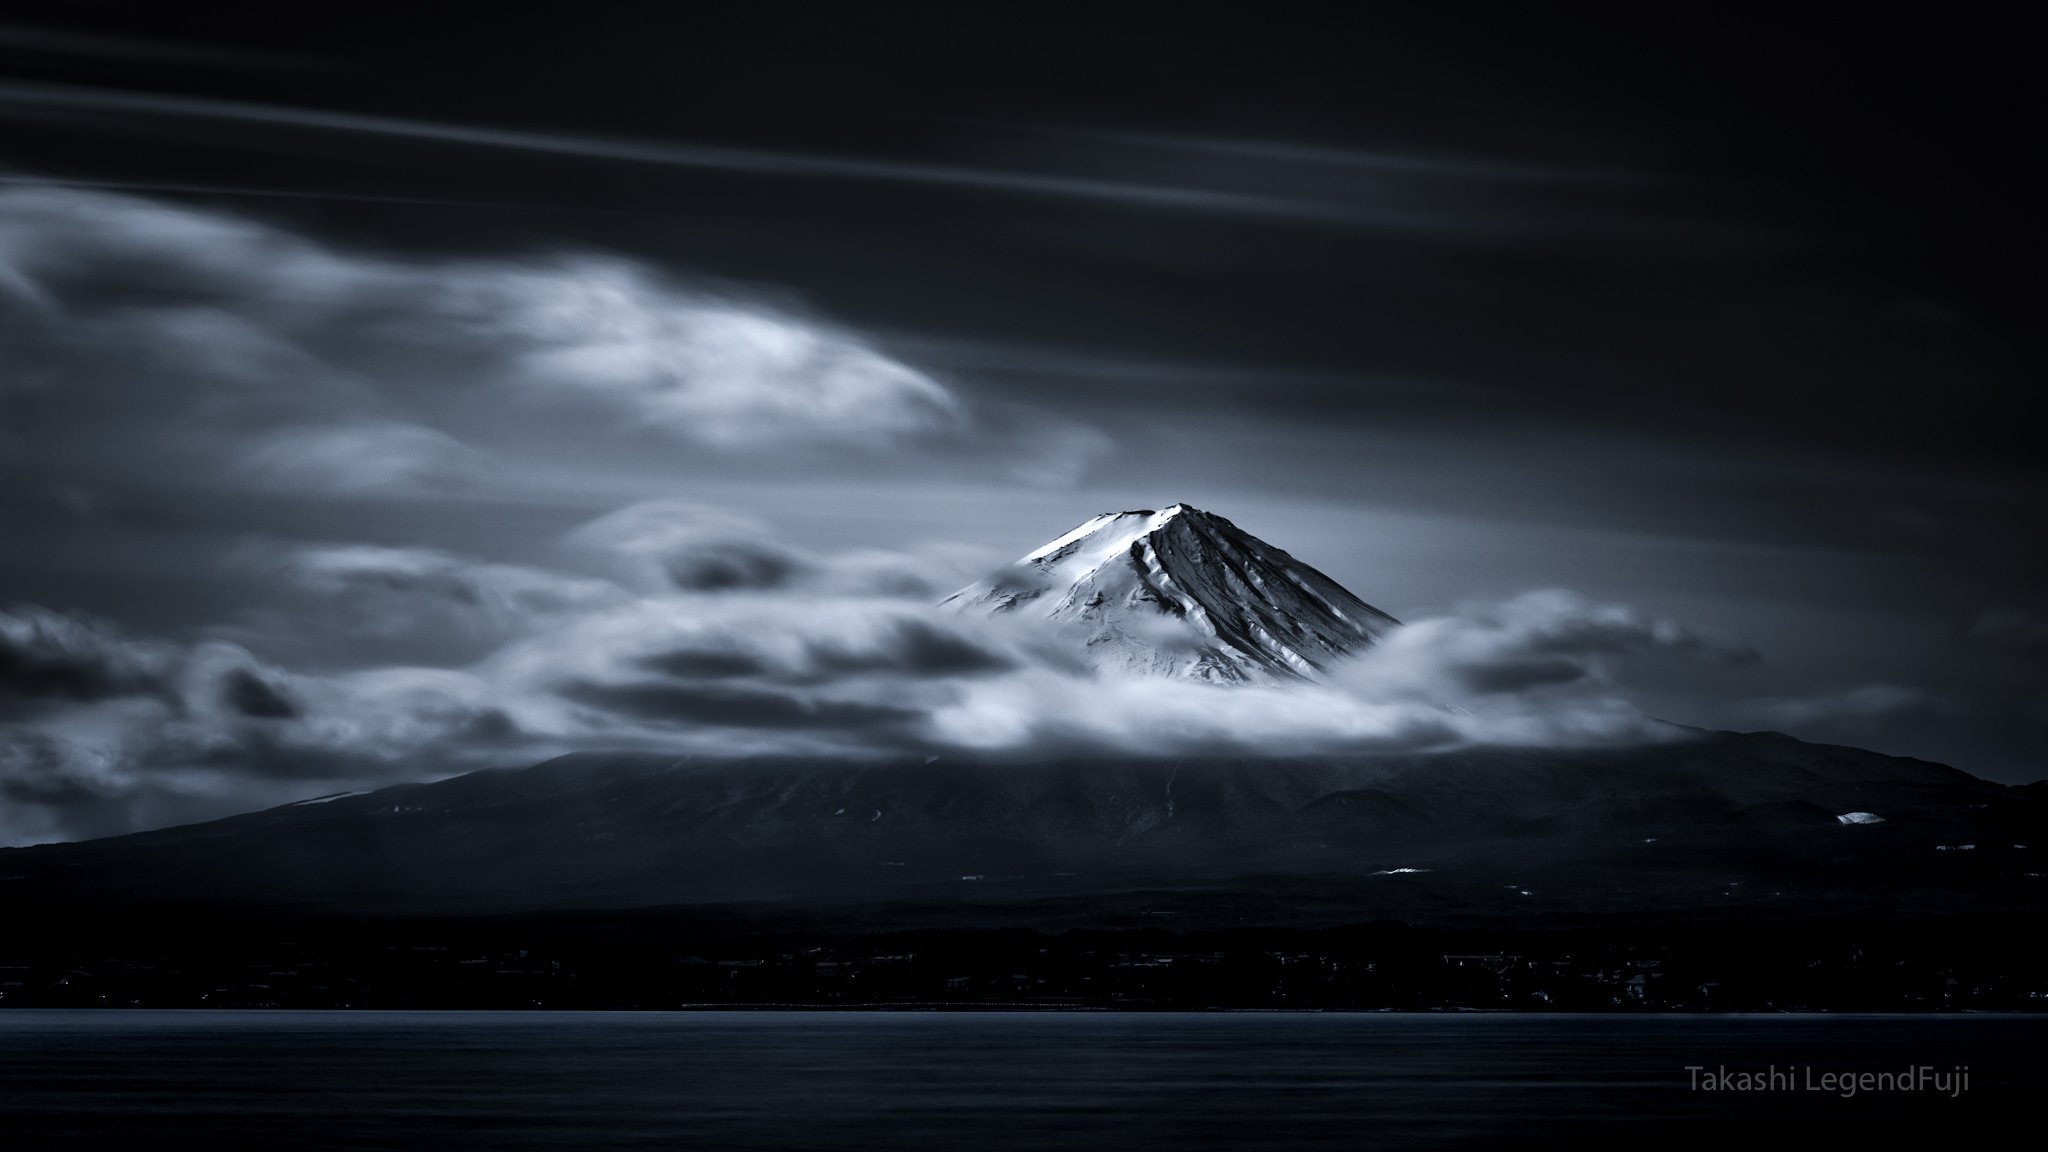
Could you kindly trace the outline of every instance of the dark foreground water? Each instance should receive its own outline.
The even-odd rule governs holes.
[[[2000,1115],[2029,1117],[2048,1082],[2048,1017],[1767,1017],[1416,1015],[1149,1015],[885,1013],[570,1014],[0,1011],[0,1148],[328,1148],[1025,1149],[1359,1148],[1635,1144],[1802,1129],[1891,1140],[1922,1133],[1955,1139]],[[1968,1089],[1955,1097],[1933,1090],[1807,1091],[1827,1074],[1969,1067]],[[1760,1073],[1775,1064],[1793,1086],[1752,1092],[1695,1089],[1686,1065]]]

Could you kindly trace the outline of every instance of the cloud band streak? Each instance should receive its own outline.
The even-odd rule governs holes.
[[[703,144],[648,141],[497,128],[156,93],[127,92],[19,82],[0,82],[0,107],[196,119],[346,133],[481,148],[739,174],[809,178],[930,187],[1285,219],[1344,220],[1351,215],[1341,204],[1160,184],[1128,182],[943,164],[859,158]]]

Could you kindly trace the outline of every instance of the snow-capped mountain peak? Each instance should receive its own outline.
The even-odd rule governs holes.
[[[1335,660],[1364,648],[1398,622],[1291,555],[1244,532],[1228,520],[1185,504],[1100,514],[942,602],[942,608],[964,613],[1037,619],[1074,630],[1098,666],[1222,682],[1272,682],[1315,678]]]

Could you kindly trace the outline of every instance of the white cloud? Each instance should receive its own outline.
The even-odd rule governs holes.
[[[545,618],[581,613],[631,600],[629,591],[608,581],[518,565],[479,561],[434,549],[357,544],[251,545],[242,548],[240,562],[278,574],[298,588],[316,597],[323,617],[342,620],[361,633],[387,637],[400,636],[448,622],[471,634],[506,637],[525,633]]]
[[[1731,663],[1755,659],[1747,649],[1703,637],[1673,621],[1647,616],[1626,606],[1593,603],[1565,590],[1533,591],[1496,604],[1474,605],[1451,615],[1414,621],[1390,634],[1374,651],[1344,669],[1343,681],[1356,691],[1379,698],[1473,699],[1599,685],[1607,679],[1616,662],[1632,654],[1659,651],[1693,652]]]
[[[860,550],[824,557],[785,543],[765,524],[685,501],[659,500],[631,505],[599,518],[570,534],[568,547],[604,565],[633,586],[649,593],[784,590],[823,594],[929,598],[958,582],[957,556],[936,554],[914,556],[882,550]]]
[[[856,337],[754,305],[660,285],[647,271],[621,262],[577,259],[534,268],[470,267],[437,270],[428,310],[510,351],[517,379],[536,396],[567,405],[603,404],[627,419],[685,439],[729,448],[784,444],[794,440],[883,442],[900,436],[952,428],[963,420],[960,402],[928,376],[880,353]]]
[[[1165,754],[1223,751],[1260,755],[1433,750],[1469,744],[1579,745],[1679,738],[1682,730],[1645,718],[1630,702],[1617,674],[1630,653],[1676,650],[1731,655],[1672,623],[1550,591],[1407,625],[1323,683],[1288,689],[1218,685],[1093,671],[1056,634],[934,611],[926,561],[872,552],[834,555],[793,548],[759,525],[687,504],[633,505],[567,535],[564,558],[619,570],[619,581],[416,549],[353,544],[247,545],[243,559],[316,599],[318,618],[393,637],[453,626],[475,635],[489,651],[463,668],[383,667],[348,673],[295,673],[260,661],[239,645],[146,642],[64,615],[34,611],[0,620],[0,688],[16,706],[0,715],[0,743],[12,744],[0,783],[18,802],[9,834],[124,830],[169,812],[212,814],[309,793],[534,760],[575,748],[658,748],[712,755],[793,752],[855,756],[939,748],[1053,754],[1075,748]]]
[[[234,475],[244,482],[305,492],[358,495],[456,489],[475,483],[487,467],[484,455],[442,432],[417,425],[383,422],[286,427],[265,433],[242,448]]]
[[[134,467],[152,477],[220,475],[219,460],[233,462],[224,479],[345,495],[442,488],[484,475],[490,461],[474,440],[513,413],[527,435],[581,428],[586,439],[639,431],[703,450],[755,452],[798,445],[885,446],[907,437],[965,430],[965,405],[932,377],[879,351],[857,335],[780,307],[673,282],[627,260],[571,255],[520,261],[378,254],[332,247],[255,220],[99,192],[16,186],[0,190],[0,279],[12,297],[32,303],[11,317],[0,389],[16,426],[35,429],[45,451],[71,469]]]
[[[1426,750],[1476,743],[1556,746],[1677,739],[1682,730],[1642,715],[1615,680],[1618,665],[1629,653],[1660,650],[1723,651],[1677,625],[1616,606],[1595,604],[1563,592],[1543,591],[1441,617],[1417,620],[1391,632],[1380,644],[1336,668],[1328,681],[1304,687],[1249,687],[1082,672],[1040,660],[1012,676],[963,685],[957,702],[934,713],[933,732],[942,741],[980,748],[1083,745],[1138,751],[1175,752],[1220,748],[1257,754]]]

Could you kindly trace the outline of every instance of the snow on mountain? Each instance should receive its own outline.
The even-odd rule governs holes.
[[[1033,619],[1070,627],[1082,634],[1089,658],[1099,667],[1224,683],[1268,683],[1314,679],[1334,661],[1369,645],[1399,622],[1366,603],[1328,577],[1216,515],[1179,503],[1166,509],[1102,513],[943,602],[940,607],[965,614]]]

